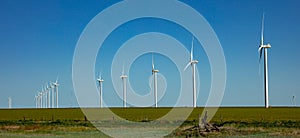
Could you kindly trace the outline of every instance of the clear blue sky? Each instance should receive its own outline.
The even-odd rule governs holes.
[[[0,9],[0,86],[0,108],[8,107],[7,98],[11,97],[13,101],[13,107],[34,107],[34,96],[46,82],[54,81],[59,75],[60,107],[74,107],[78,106],[73,90],[72,81],[72,63],[73,55],[79,36],[91,19],[100,12],[118,1],[108,0],[25,0],[1,0]],[[245,1],[233,0],[212,1],[196,0],[184,0],[183,2],[194,8],[205,17],[216,33],[224,50],[227,66],[227,83],[222,105],[227,106],[264,106],[262,77],[258,75],[258,54],[257,50],[260,42],[261,15],[265,11],[265,41],[271,43],[272,47],[269,51],[269,90],[270,105],[291,105],[292,96],[296,95],[297,101],[300,105],[300,93],[299,89],[300,81],[300,57],[299,52],[300,48],[298,42],[300,34],[300,8],[300,2],[296,0],[279,1],[267,0],[249,0]],[[109,106],[122,106],[122,101],[114,93],[110,77],[110,68],[113,56],[122,43],[137,34],[152,31],[164,33],[175,37],[189,49],[190,47],[191,34],[179,26],[171,22],[159,19],[148,18],[131,21],[119,27],[105,42],[98,56],[96,66],[96,71],[102,70],[105,79],[104,88],[104,97]],[[146,54],[137,59],[131,68],[129,76],[132,82],[136,82],[132,87],[142,95],[149,90],[148,79],[151,74],[151,54]],[[155,58],[157,66],[162,74],[167,78],[168,86],[166,96],[160,102],[160,106],[168,106],[173,104],[176,99],[172,99],[171,91],[177,91],[177,84],[174,65],[169,59],[161,55],[156,55]],[[196,41],[194,58],[200,61],[197,65],[201,78],[201,88],[198,106],[203,106],[207,97],[210,86],[210,69],[207,57],[200,44]]]

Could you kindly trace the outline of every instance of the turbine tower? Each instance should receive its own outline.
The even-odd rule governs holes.
[[[99,82],[100,96],[100,108],[102,108],[102,99],[103,101],[102,94],[102,90],[103,88],[102,83],[105,81],[102,79],[102,75],[100,75],[97,80]]]
[[[153,53],[152,56],[152,70],[153,80],[154,84],[153,82],[154,88],[153,86],[154,90],[154,96],[155,106],[157,109],[157,72],[158,74],[159,70],[155,69],[154,62]]]
[[[58,85],[58,80],[57,78],[55,83],[53,83],[56,95],[56,108],[58,108],[58,89],[59,83]]]
[[[122,75],[119,77],[122,79],[123,83],[123,107],[126,108],[126,79],[128,76],[124,74],[124,64],[123,66]]]
[[[196,86],[196,70],[195,66],[196,67],[195,65],[199,62],[197,60],[193,59],[193,48],[194,36],[192,39],[192,44],[190,56],[190,61],[186,66],[184,69],[184,72],[190,65],[192,69],[192,74],[193,90],[193,106],[194,108],[197,106],[196,99],[197,101],[196,96],[196,91],[197,93]]]
[[[263,13],[262,22],[261,39],[261,43],[258,50],[260,54],[259,60],[260,62],[263,53],[264,51],[264,84],[265,100],[265,108],[268,108],[269,107],[268,90],[268,67],[267,60],[268,62],[267,57],[267,49],[272,47],[271,46],[268,42],[268,44],[264,44],[264,15]]]

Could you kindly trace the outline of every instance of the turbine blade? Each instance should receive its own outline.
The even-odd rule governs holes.
[[[102,75],[101,71],[100,70],[98,77],[98,79],[101,79]]]
[[[258,50],[259,53],[263,47],[261,45]]]
[[[259,59],[259,63],[261,61],[262,53],[264,49],[265,48],[261,48],[261,46],[259,51],[260,53]]]
[[[259,50],[259,55],[260,53],[259,58],[259,77],[261,74],[261,61],[262,53],[264,48],[260,46],[258,52]]]
[[[122,75],[124,75],[124,62],[123,64],[122,71]]]
[[[263,45],[264,40],[263,36],[264,38],[264,14],[263,12],[262,22],[261,35],[261,45]]]
[[[192,38],[192,43],[191,52],[190,59],[192,62],[193,58],[193,51],[194,39],[194,35]]]
[[[154,71],[154,57],[152,52],[152,68]]]
[[[57,76],[55,84],[56,83],[57,85],[58,81],[59,76]]]
[[[99,75],[101,76],[99,76],[101,80],[102,78],[102,69],[101,69]]]
[[[189,62],[184,69],[184,71],[188,68],[191,63],[192,62]]]

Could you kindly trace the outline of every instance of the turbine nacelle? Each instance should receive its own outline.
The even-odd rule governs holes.
[[[101,78],[98,78],[97,81],[101,82],[105,81]]]
[[[189,63],[193,64],[197,64],[198,62],[198,60],[193,60]]]
[[[58,76],[56,80],[54,83],[51,83],[55,86],[53,87],[58,87],[59,86],[58,81]]]
[[[265,48],[271,48],[271,46],[268,42],[268,44],[262,46]]]
[[[269,43],[265,45],[260,45],[258,51],[259,51],[263,48],[271,48],[271,45]]]
[[[126,75],[121,75],[120,77],[121,79],[129,77]]]
[[[193,66],[191,65],[196,64],[200,61],[196,60],[191,60],[186,66],[184,69],[184,72],[189,66]]]
[[[152,75],[154,73],[158,73],[159,71],[160,70],[152,69]]]

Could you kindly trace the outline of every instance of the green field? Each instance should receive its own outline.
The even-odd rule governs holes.
[[[262,120],[266,121],[283,120],[300,121],[300,108],[280,107],[265,109],[266,108],[250,107],[222,107],[224,108],[219,108],[212,121],[262,121]],[[85,120],[85,116],[82,112],[80,108],[62,108],[58,109],[0,109],[0,120],[31,120],[42,121],[65,120]],[[127,109],[119,108],[110,108],[111,111],[123,118],[128,120],[137,121],[141,121],[146,118],[150,120],[154,120],[168,113],[172,109],[170,108],[125,108]],[[203,108],[195,108],[189,117],[187,121],[192,121],[198,119],[198,115],[203,111]],[[102,110],[105,112],[108,109],[89,108],[85,108],[90,112],[98,112]]]
[[[47,136],[52,137],[60,136],[67,137],[81,137],[88,136],[105,137],[105,135],[97,130],[88,120],[94,121],[93,119],[105,120],[109,125],[113,124],[113,120],[118,116],[124,119],[136,122],[150,122],[163,116],[169,112],[172,108],[109,108],[115,115],[108,114],[108,108],[101,109],[97,108],[85,108],[84,111],[89,111],[89,117],[87,118],[83,113],[80,108],[62,108],[58,109],[0,109],[0,136],[5,137],[24,137],[28,136],[33,137],[43,137]],[[262,136],[300,136],[300,108],[282,107],[275,107],[267,109],[259,107],[223,107],[218,109],[218,111],[210,122],[222,126],[224,132],[213,133],[213,136],[234,136],[259,134]],[[205,108],[195,108],[183,125],[174,132],[179,133],[182,129],[190,126],[197,125],[199,119],[199,115],[203,110]],[[192,109],[190,108],[177,108],[178,111],[183,112],[187,109]],[[176,121],[176,116],[174,116],[172,121]]]

